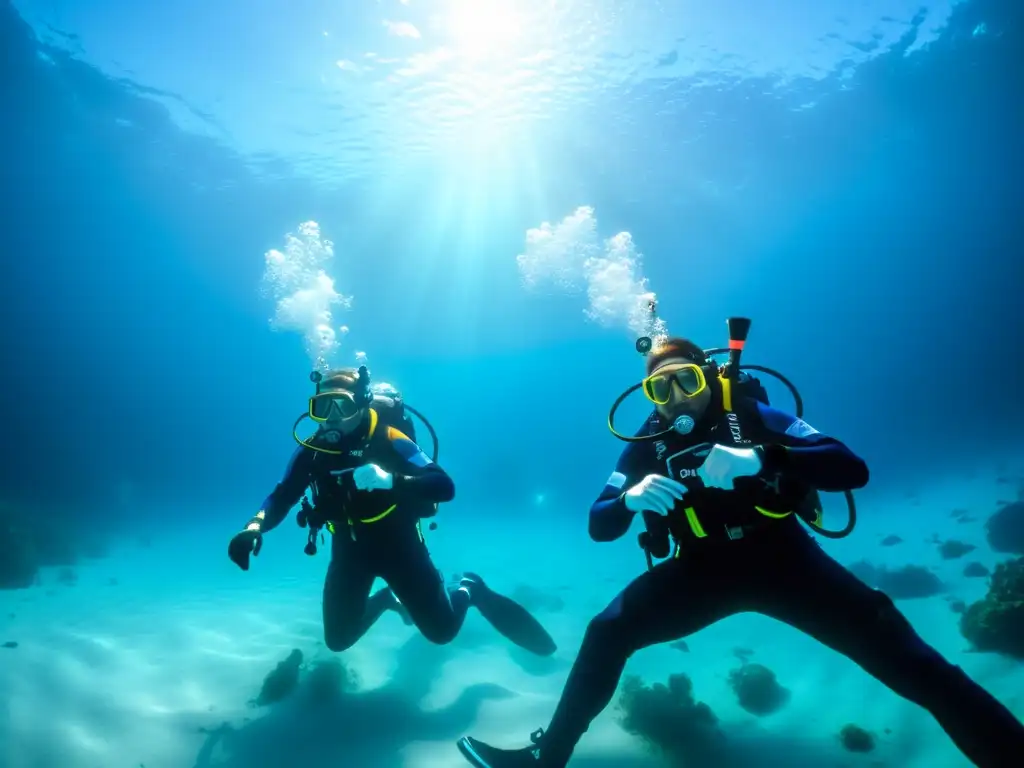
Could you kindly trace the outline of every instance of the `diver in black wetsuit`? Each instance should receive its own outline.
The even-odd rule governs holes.
[[[366,368],[336,370],[323,379],[310,403],[309,416],[320,424],[315,437],[301,443],[290,461],[285,475],[247,526],[230,541],[229,556],[241,569],[248,570],[250,554],[259,555],[264,534],[280,524],[309,487],[313,490],[315,505],[304,510],[311,528],[311,548],[320,526],[331,531],[331,557],[323,592],[324,643],[333,651],[344,651],[356,643],[386,610],[396,610],[406,623],[413,623],[429,641],[445,645],[458,634],[471,604],[509,640],[538,655],[551,655],[556,647],[548,633],[522,606],[488,588],[478,575],[468,573],[450,591],[430,558],[421,529],[421,519],[434,516],[438,504],[454,498],[454,481],[400,430],[387,423],[374,404]],[[378,576],[389,585],[370,596],[370,589]]]
[[[741,395],[733,398],[732,384],[693,342],[671,338],[649,354],[643,390],[658,407],[621,455],[614,472],[590,511],[589,532],[594,541],[612,541],[626,534],[637,512],[649,523],[663,521],[675,543],[675,554],[632,581],[590,624],[549,728],[533,733],[533,746],[502,750],[469,737],[457,743],[467,761],[481,768],[564,768],[589,724],[610,703],[628,658],[643,647],[679,639],[739,612],[758,612],[791,625],[847,656],[898,694],[928,709],[965,755],[982,768],[1009,768],[1024,765],[1024,727],[1005,707],[922,640],[886,594],[865,585],[820,549],[795,517],[814,517],[805,502],[816,491],[847,491],[868,483],[867,465],[838,440],[819,433],[803,421]]]

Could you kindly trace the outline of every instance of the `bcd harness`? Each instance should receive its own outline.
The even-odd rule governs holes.
[[[764,372],[780,380],[795,397],[797,418],[803,418],[803,403],[798,390],[787,378],[770,368],[739,364],[751,322],[744,318],[728,318],[729,346],[704,351],[707,358],[706,374],[718,382],[721,399],[721,416],[713,431],[717,439],[724,430],[728,437],[726,441],[715,440],[720,443],[749,449],[753,444],[746,436],[742,403],[751,399],[770,406],[767,393],[760,381],[744,372],[749,369]],[[856,506],[852,491],[843,491],[848,509],[848,523],[841,531],[823,528],[823,509],[819,492],[812,488],[794,509],[779,512],[756,504],[754,510],[768,520],[782,520],[795,514],[815,532],[828,538],[838,539],[848,536],[856,526]],[[678,538],[672,535],[677,520],[675,511],[671,519],[653,512],[643,512],[646,531],[639,534],[638,543],[645,552],[648,568],[653,567],[653,559],[669,557],[672,537],[677,539],[674,557],[679,557],[681,550]],[[631,442],[657,440],[672,433],[674,429],[670,427],[654,435],[629,438],[614,430],[614,413],[623,399],[641,386],[635,385],[622,394],[615,402],[609,415],[609,428],[616,437]],[[684,494],[682,515],[693,537],[700,539],[708,536],[693,504],[688,504]],[[743,538],[745,526],[726,526],[726,534],[730,540]],[[654,346],[649,338],[643,336],[636,344],[637,350],[646,355]],[[714,355],[728,353],[731,359],[720,367],[712,362]],[[656,311],[652,303],[651,312]]]
[[[376,396],[368,412],[369,423],[364,437],[357,445],[338,451],[329,451],[333,455],[346,455],[353,458],[365,457],[372,462],[372,448],[375,438],[380,439],[379,429],[396,429],[415,443],[415,430],[411,418],[404,412],[406,408],[412,409],[397,398]],[[317,539],[324,543],[323,530],[333,535],[337,533],[337,520],[332,514],[321,511],[320,502],[332,503],[336,497],[319,486],[323,474],[314,470],[310,488],[311,501],[304,494],[296,520],[300,527],[309,529],[305,551],[309,555],[317,554]],[[349,535],[354,542],[357,538],[356,525],[373,525],[387,518],[398,507],[397,503],[388,506],[382,511],[366,518],[346,518]],[[341,486],[346,476],[354,471],[354,467],[329,472],[335,484]],[[423,540],[424,536],[420,519],[416,520],[417,535]],[[314,468],[319,458],[324,451],[318,451],[313,455]],[[435,531],[437,524],[432,520],[428,528]],[[435,435],[434,460],[437,453],[437,443]],[[433,428],[423,418],[433,436]],[[343,506],[350,506],[351,501],[349,497]],[[402,427],[394,427],[391,422],[398,422]],[[435,513],[439,505],[434,504]]]

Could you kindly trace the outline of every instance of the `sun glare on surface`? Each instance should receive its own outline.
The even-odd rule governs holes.
[[[522,32],[522,19],[516,8],[517,0],[450,0],[444,26],[458,52],[466,57],[479,58],[507,54],[520,39]]]

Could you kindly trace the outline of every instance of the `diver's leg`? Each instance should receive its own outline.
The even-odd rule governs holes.
[[[850,658],[897,694],[929,710],[960,750],[979,768],[1008,768],[1020,765],[1024,755],[1024,726],[998,701],[921,638],[887,595],[864,584],[819,548],[810,539],[778,560],[786,565],[777,572],[776,591],[757,609],[789,624]]]
[[[418,539],[398,544],[381,559],[381,574],[413,623],[428,641],[441,645],[449,643],[457,634],[464,622],[470,603],[468,594],[456,592],[449,596],[443,576],[435,567],[425,544]]]
[[[332,651],[344,651],[356,643],[388,608],[393,608],[395,604],[394,596],[385,588],[368,597],[375,578],[372,570],[354,547],[346,547],[342,553],[337,546],[332,546],[332,557],[328,567],[323,593],[324,644]]]
[[[515,750],[498,749],[471,738],[461,740],[458,747],[472,764],[485,768],[517,768],[521,766],[542,766],[546,768],[563,768],[592,721],[610,703],[629,657],[638,650],[651,645],[678,639],[697,631],[738,610],[736,579],[721,579],[712,560],[673,560],[665,562],[635,579],[589,625],[552,720],[535,747]]]
[[[554,640],[542,625],[526,608],[510,598],[491,589],[477,573],[466,572],[452,595],[453,602],[463,600],[463,595],[468,596],[470,604],[504,637],[525,650],[540,656],[551,656],[557,649]]]

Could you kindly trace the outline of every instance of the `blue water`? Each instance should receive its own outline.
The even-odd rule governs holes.
[[[1014,0],[626,2],[457,1],[148,3],[0,1],[0,231],[4,257],[0,288],[0,502],[44,526],[81,529],[111,544],[143,535],[196,543],[173,557],[217,558],[279,478],[294,447],[289,427],[305,408],[317,354],[302,338],[317,322],[280,323],[281,304],[315,284],[309,249],[332,242],[333,256],[321,264],[350,305],[330,304],[329,328],[348,328],[326,355],[333,365],[351,365],[362,352],[376,380],[393,382],[434,424],[458,497],[443,514],[446,554],[505,539],[509,562],[543,553],[568,591],[596,590],[598,608],[643,564],[632,546],[603,552],[585,540],[586,514],[623,446],[606,432],[607,407],[643,373],[628,312],[649,290],[669,331],[709,347],[724,345],[726,316],[753,318],[747,361],[776,367],[798,384],[813,426],[843,440],[868,461],[873,479],[860,497],[867,533],[847,551],[877,556],[875,532],[940,530],[950,510],[919,502],[937,485],[956,488],[979,518],[992,512],[1004,486],[1021,473],[1024,201],[1018,185],[1022,163],[1024,5]],[[308,221],[319,228],[291,257],[306,272],[290,289],[267,290],[267,257]],[[573,558],[615,559],[619,581],[595,586]],[[572,256],[581,253],[636,269],[631,278],[596,271]],[[559,269],[572,274],[573,290],[546,278]],[[769,384],[773,402],[789,409],[786,391]],[[546,230],[556,243],[541,248],[530,230]],[[318,572],[309,574],[310,599],[319,595]],[[634,424],[643,412],[638,403],[622,418]],[[555,529],[574,538],[562,553]],[[218,562],[215,579],[238,578]]]

